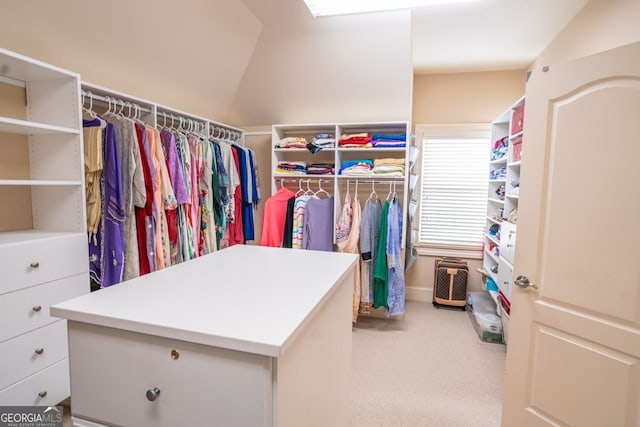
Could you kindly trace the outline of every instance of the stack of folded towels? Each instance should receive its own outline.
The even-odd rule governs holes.
[[[283,139],[278,142],[277,148],[307,148],[307,144],[308,144],[307,140],[303,137],[288,137]]]
[[[375,159],[374,162],[373,174],[378,176],[395,177],[403,177],[405,174],[405,159],[393,158],[385,158],[381,159]]]
[[[286,161],[280,161],[277,166],[276,174],[277,173],[281,174],[302,175],[306,174],[307,170],[306,163],[301,161],[294,162]]]
[[[312,175],[334,175],[334,163],[312,163],[307,166],[306,173]]]
[[[373,161],[369,159],[365,159],[361,160],[349,160],[343,162],[340,171],[340,175],[351,176],[363,176],[368,177],[372,176],[373,172]]]
[[[376,134],[372,135],[372,139],[371,143],[373,147],[378,148],[402,148],[406,146],[406,133],[397,135],[389,134]]]
[[[357,134],[348,134],[342,135],[339,141],[339,146],[343,148],[371,148],[372,146],[371,142],[372,138],[366,133],[359,133]]]
[[[322,148],[333,148],[335,143],[335,139],[333,134],[330,134],[326,133],[324,134],[319,134],[314,137],[311,142],[314,146]]]

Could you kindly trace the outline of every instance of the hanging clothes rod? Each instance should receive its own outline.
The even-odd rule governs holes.
[[[390,180],[378,180],[362,179],[354,178],[352,179],[342,179],[338,181],[341,183],[347,183],[370,184],[385,184],[404,185],[404,180],[399,179],[395,180],[396,179]]]
[[[144,107],[137,103],[110,96],[105,96],[94,94],[90,91],[82,90],[83,100],[88,98],[94,101],[97,101],[104,104],[108,104],[113,103],[114,105],[127,107],[130,106],[134,106],[141,111],[149,114],[153,113],[152,109],[148,107]]]
[[[298,182],[313,183],[332,183],[333,181],[334,180],[321,179],[309,178],[305,177],[293,178],[282,178],[276,177],[275,179],[281,183],[285,182],[300,183]]]

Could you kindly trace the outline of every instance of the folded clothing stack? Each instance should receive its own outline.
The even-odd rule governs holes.
[[[508,146],[508,137],[504,137],[494,142],[491,158],[491,161],[497,160],[503,158],[507,154]]]
[[[406,133],[396,135],[392,134],[376,134],[372,135],[372,146],[376,148],[402,148],[406,147]]]
[[[342,135],[339,141],[339,146],[345,148],[371,148],[372,146],[371,142],[372,138],[366,133],[359,133],[357,134],[348,134]]]
[[[341,166],[340,173],[341,175],[352,176],[364,176],[368,177],[372,176],[373,172],[373,161],[369,159],[364,159],[362,160],[354,160],[344,161]]]
[[[334,174],[334,163],[312,163],[307,166],[307,174],[314,175],[330,175]]]
[[[378,175],[390,177],[403,177],[405,173],[405,159],[389,158],[384,158],[382,159],[375,159],[374,162],[373,174]]]
[[[335,139],[333,134],[326,133],[324,134],[319,134],[314,137],[311,142],[311,144],[315,145],[316,147],[329,148],[333,148],[335,144]]]
[[[493,180],[504,179],[506,176],[506,167],[502,167],[494,170],[490,170],[490,176],[489,178]]]
[[[283,174],[302,175],[306,174],[307,170],[306,163],[301,161],[295,162],[280,161],[277,166],[276,173]]]
[[[307,144],[308,144],[307,140],[303,137],[288,137],[279,141],[277,148],[307,148]]]

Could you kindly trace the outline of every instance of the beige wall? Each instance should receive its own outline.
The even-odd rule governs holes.
[[[244,126],[289,123],[306,123],[409,120],[411,112],[411,87],[412,81],[410,12],[402,11],[313,19],[308,12],[298,13],[297,9],[306,7],[301,0],[287,2],[297,19],[291,21],[286,14],[275,16],[264,10],[266,24],[230,110],[229,119]]]
[[[83,80],[187,112],[221,121],[226,120],[226,113],[255,47],[263,25],[241,0],[186,0],[175,2],[170,0],[142,1],[115,0],[103,1],[67,0],[32,0],[26,1],[0,0],[0,47],[7,49],[80,73]]]
[[[258,166],[258,179],[260,187],[260,201],[254,217],[255,235],[255,240],[247,243],[256,245],[259,244],[262,230],[262,222],[265,200],[271,196],[271,126],[264,126],[262,127],[244,127],[245,131],[259,133],[268,132],[268,135],[247,135],[245,138],[245,143],[247,147],[253,149],[255,154]]]
[[[534,62],[531,68],[535,69],[541,66],[566,61],[600,52],[634,42],[640,41],[640,0],[591,0],[564,29],[543,51]]]
[[[525,71],[507,71],[420,75],[414,76],[413,108],[413,128],[420,124],[469,123],[490,123],[525,93]],[[433,282],[434,256],[420,255],[414,266],[406,275],[407,295],[409,299],[430,299]],[[482,291],[481,275],[475,271],[483,265],[479,259],[467,259],[470,272],[468,286],[469,291]],[[419,200],[420,193],[418,188],[414,197]],[[417,219],[413,227],[418,227]]]

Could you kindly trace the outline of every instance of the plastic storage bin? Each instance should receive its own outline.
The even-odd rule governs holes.
[[[471,293],[467,299],[468,304],[467,309],[471,322],[479,337],[482,341],[496,343],[503,343],[503,328],[501,318],[497,315],[496,306],[492,298],[486,293]]]

